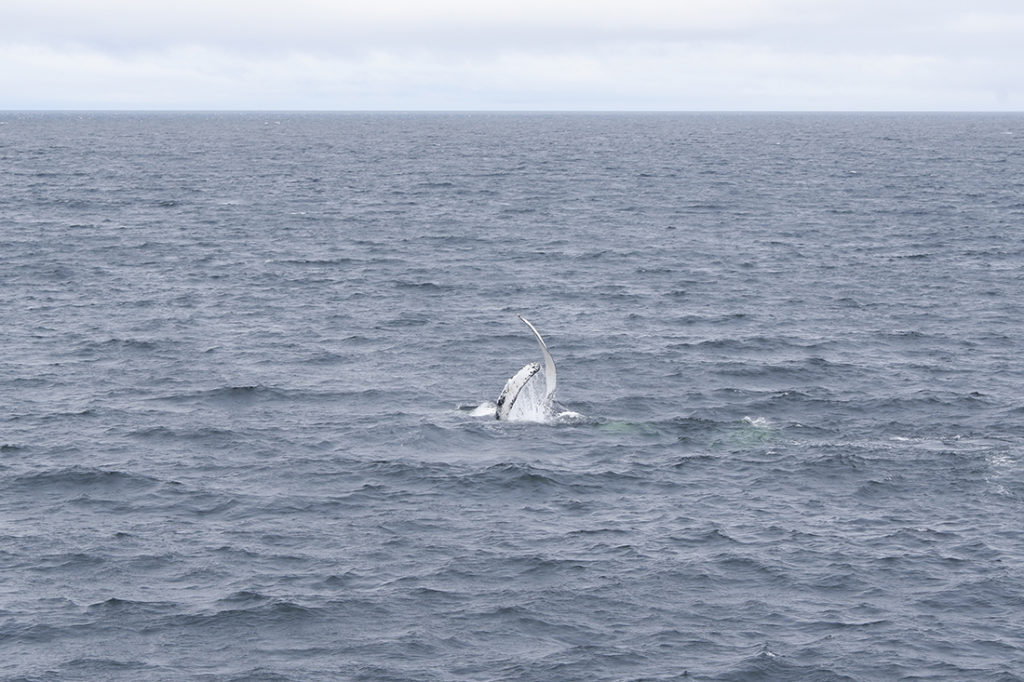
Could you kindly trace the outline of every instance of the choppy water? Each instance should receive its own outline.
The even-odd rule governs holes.
[[[767,680],[1024,680],[1024,372],[1024,115],[538,115],[56,114],[0,113],[0,678],[34,680],[570,680]],[[558,365],[560,403],[586,417],[571,424],[515,424],[475,415],[539,349],[516,313],[538,325]]]

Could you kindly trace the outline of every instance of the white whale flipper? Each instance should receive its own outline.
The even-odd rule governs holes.
[[[496,402],[495,416],[496,420],[507,420],[512,409],[520,393],[529,380],[540,370],[540,363],[532,362],[523,367],[507,381]]]
[[[557,387],[557,378],[555,366],[552,358],[542,337],[535,327],[525,318],[521,315],[518,315],[519,319],[525,323],[533,333],[537,340],[544,359],[544,363],[546,387],[546,399],[552,400]]]

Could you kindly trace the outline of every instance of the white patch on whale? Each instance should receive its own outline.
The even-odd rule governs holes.
[[[525,386],[540,370],[540,364],[532,361],[519,370],[515,375],[508,379],[496,402],[496,411],[495,415],[498,420],[508,420]]]

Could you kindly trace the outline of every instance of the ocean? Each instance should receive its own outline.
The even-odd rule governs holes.
[[[1024,114],[59,113],[5,112],[0,121],[0,679],[17,680],[1023,680],[1024,666]],[[521,314],[542,333],[558,369],[557,401],[573,418],[499,422],[493,407],[506,380],[541,353]]]

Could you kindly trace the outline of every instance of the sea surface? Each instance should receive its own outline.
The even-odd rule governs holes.
[[[0,124],[0,680],[1023,680],[1024,666],[1024,114],[527,114],[5,113]],[[577,417],[538,423],[496,421],[492,406],[507,378],[541,354],[520,313],[541,331],[558,367],[558,402]]]

